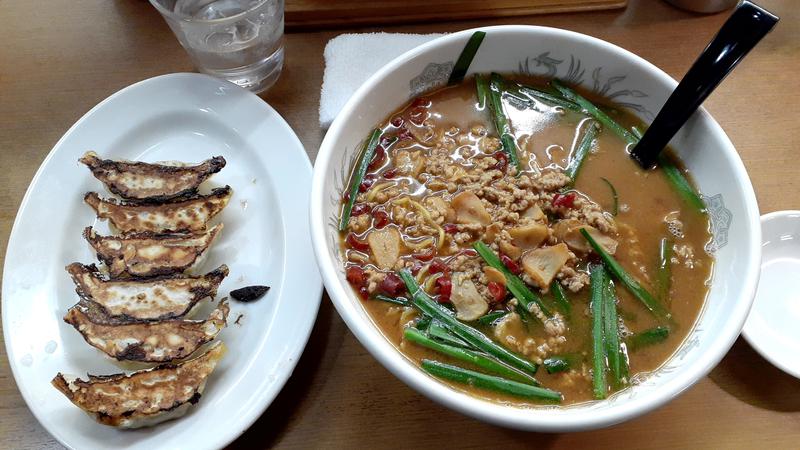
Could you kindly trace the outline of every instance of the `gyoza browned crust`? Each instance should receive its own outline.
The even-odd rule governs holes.
[[[84,237],[95,250],[98,258],[106,265],[111,276],[116,277],[126,274],[133,277],[146,277],[179,273],[192,268],[201,263],[209,248],[223,228],[224,224],[220,223],[205,232],[189,234],[169,234],[135,233],[118,236],[103,236],[96,234],[90,226],[84,230]]]
[[[127,320],[161,320],[181,317],[186,314],[202,299],[216,296],[218,286],[228,274],[228,268],[225,264],[205,275],[195,277],[184,275],[177,275],[143,279],[135,278],[110,280],[99,273],[94,265],[88,266],[78,263],[73,263],[66,267],[76,286],[77,293],[84,299],[98,304],[106,315]]]
[[[169,319],[155,322],[123,320],[119,318],[106,316],[98,306],[91,302],[80,302],[68,310],[63,320],[78,330],[89,344],[118,360],[146,362],[166,362],[184,358],[190,355],[204,344],[214,339],[225,326],[229,308],[228,304],[223,299],[207,320]]]
[[[51,381],[52,385],[61,392],[74,404],[103,424],[123,428],[134,428],[152,425],[182,416],[190,406],[198,403],[208,378],[225,352],[225,345],[219,340],[200,356],[177,364],[165,364],[146,370],[135,372],[129,375],[121,374],[102,376],[88,375],[88,381],[65,376],[60,373]]]
[[[213,174],[219,172],[226,164],[225,159],[219,155],[194,166],[183,166],[124,161],[107,160],[99,158],[95,152],[86,152],[79,161],[87,166],[96,178],[102,182],[113,193],[125,199],[154,202],[161,202],[179,197],[188,196],[196,194],[199,185]]]
[[[100,219],[107,219],[119,232],[152,232],[157,233],[195,231],[204,230],[209,220],[222,211],[228,203],[232,195],[232,189],[228,186],[215,189],[208,195],[198,195],[185,199],[157,204],[126,202],[120,202],[114,199],[102,199],[96,192],[88,192],[83,199],[93,208]]]

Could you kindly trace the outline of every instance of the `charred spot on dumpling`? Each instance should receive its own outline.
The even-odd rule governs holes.
[[[119,360],[140,361],[146,360],[147,354],[143,347],[141,343],[136,343],[128,346],[121,352],[116,354],[115,358]]]

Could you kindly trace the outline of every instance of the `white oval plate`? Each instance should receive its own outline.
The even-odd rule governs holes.
[[[85,449],[117,447],[132,449],[172,448],[220,448],[234,439],[253,423],[276,396],[292,372],[307,341],[318,310],[322,284],[309,241],[308,209],[312,167],[300,141],[279,114],[255,95],[229,83],[201,74],[171,74],[136,83],[107,98],[81,118],[59,141],[38,170],[22,202],[11,233],[5,261],[2,291],[3,328],[9,361],[19,389],[35,416],[53,436],[68,447]],[[92,210],[82,202],[83,193],[94,190],[106,194],[103,187],[77,159],[88,149],[108,158],[153,161],[175,160],[196,162],[217,154],[225,157],[228,165],[207,184],[233,186],[234,197],[218,218],[226,225],[219,239],[213,245],[203,271],[226,262],[231,272],[219,289],[218,299],[237,287],[265,283],[272,288],[262,300],[247,304],[232,302],[228,328],[219,335],[229,350],[211,377],[201,400],[185,417],[155,427],[125,432],[96,423],[49,384],[58,371],[75,375],[116,373],[120,367],[84,342],[77,332],[60,318],[78,298],[64,266],[74,261],[90,263],[96,260],[81,236],[83,228],[92,224],[105,231],[105,223],[97,223]],[[242,313],[241,325],[233,324]]]
[[[762,250],[761,277],[754,303],[743,330],[743,335],[753,347],[768,361],[785,372],[800,379],[800,327],[796,324],[800,323],[800,211],[778,211],[761,216],[762,234]]]

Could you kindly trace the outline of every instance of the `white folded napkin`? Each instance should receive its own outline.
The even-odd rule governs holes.
[[[365,33],[361,34],[342,34],[330,40],[324,49],[325,68],[320,101],[319,118],[321,127],[327,128],[354,92],[374,73],[397,56],[419,45],[441,36],[443,34],[430,34]]]

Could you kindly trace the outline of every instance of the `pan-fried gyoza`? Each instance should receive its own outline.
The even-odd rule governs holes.
[[[121,161],[102,159],[94,152],[88,152],[79,160],[88,167],[96,178],[102,182],[111,192],[125,199],[154,202],[160,202],[196,194],[199,186],[212,175],[220,171],[226,164],[225,158],[217,156],[195,165],[154,164],[141,162]]]
[[[119,232],[152,232],[157,233],[191,231],[199,231],[205,229],[209,220],[223,210],[228,203],[232,195],[232,189],[228,186],[215,189],[208,195],[196,195],[189,198],[156,204],[132,202],[121,202],[114,199],[104,199],[94,192],[87,193],[83,200],[94,209],[98,218],[108,220]]]
[[[102,275],[94,265],[88,266],[78,263],[73,263],[66,268],[72,277],[78,294],[84,299],[99,304],[107,316],[135,320],[156,320],[177,318],[185,315],[202,299],[216,296],[218,286],[228,274],[228,267],[224,265],[202,276],[175,275],[152,278],[110,279]]]
[[[118,360],[145,362],[166,362],[184,358],[190,355],[202,345],[213,340],[226,325],[229,307],[224,299],[206,320],[169,319],[156,321],[137,321],[107,316],[99,306],[91,302],[80,302],[68,310],[63,320],[80,332],[86,342],[108,355]]]
[[[102,424],[122,428],[136,428],[155,425],[164,421],[181,417],[190,407],[198,402],[204,390],[208,378],[226,351],[223,342],[215,342],[201,355],[181,363],[160,365],[151,369],[135,372],[129,375],[121,374],[99,376],[89,375],[87,381],[59,374],[50,382],[73,403]]]
[[[100,236],[89,226],[84,231],[84,237],[94,249],[98,257],[107,267],[112,277],[124,275],[139,277],[166,275],[190,271],[201,264],[211,245],[223,228],[224,224],[220,223],[204,232],[185,234],[132,233],[116,236]]]
[[[76,287],[79,302],[68,309],[63,319],[80,333],[86,343],[130,367],[131,363],[160,363],[158,367],[126,375],[90,376],[87,381],[69,378],[59,373],[51,383],[76,405],[104,424],[124,428],[150,426],[182,415],[199,400],[207,379],[224,352],[224,343],[214,341],[226,325],[230,307],[224,298],[204,320],[193,320],[201,300],[214,297],[230,269],[224,264],[204,275],[191,273],[202,264],[223,227],[222,222],[210,227],[208,222],[224,209],[233,195],[230,186],[214,189],[207,196],[197,193],[202,183],[225,166],[225,158],[214,157],[192,167],[181,163],[153,164],[125,161],[103,160],[90,151],[80,159],[110,191],[124,199],[104,199],[94,192],[87,193],[83,200],[93,208],[99,219],[110,221],[111,235],[100,235],[91,227],[85,228],[83,235],[103,265],[72,263],[66,267]],[[187,360],[199,352],[203,355]]]

